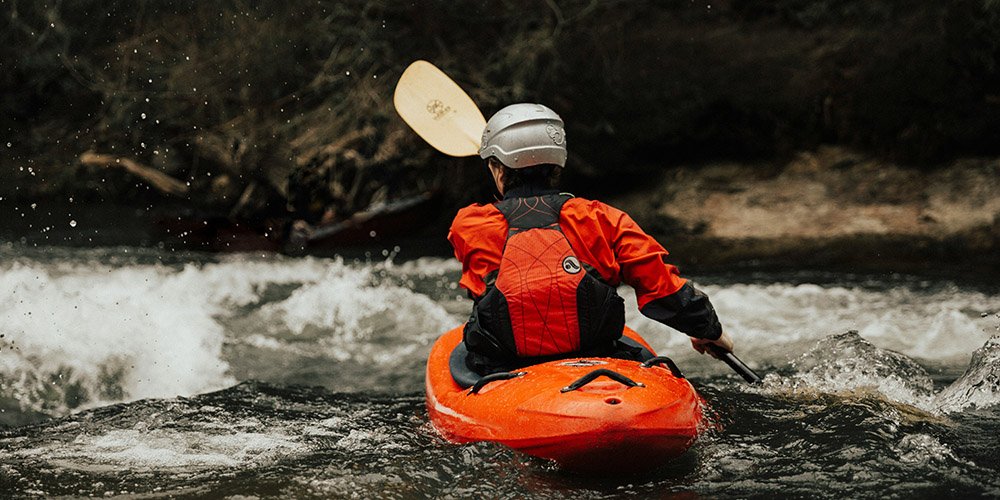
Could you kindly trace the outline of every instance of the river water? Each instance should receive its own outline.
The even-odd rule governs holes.
[[[0,492],[16,496],[74,495],[398,498],[441,497],[467,498],[750,497],[1000,497],[1000,291],[995,285],[908,276],[829,273],[739,273],[691,277],[710,294],[744,361],[766,376],[762,387],[748,387],[723,364],[693,352],[682,335],[637,315],[630,291],[628,324],[646,336],[654,348],[673,357],[709,403],[712,424],[685,456],[653,473],[628,477],[582,477],[492,444],[450,445],[430,427],[423,404],[423,365],[433,339],[465,318],[470,304],[456,285],[460,267],[449,259],[426,257],[407,261],[379,252],[366,259],[300,258],[253,254],[218,256],[137,248],[71,249],[4,244],[0,246],[0,478]]]

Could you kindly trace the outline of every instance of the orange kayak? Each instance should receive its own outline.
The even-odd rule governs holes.
[[[480,378],[464,367],[462,328],[458,327],[442,335],[431,349],[426,372],[426,402],[432,425],[449,441],[460,443],[483,441],[497,442],[529,455],[554,460],[563,468],[582,471],[621,472],[648,470],[659,466],[685,452],[696,438],[702,421],[702,401],[692,386],[667,358],[653,357],[652,350],[638,334],[626,327],[625,334],[636,345],[643,347],[651,359],[645,362],[606,358],[568,358],[525,367],[511,372]]]

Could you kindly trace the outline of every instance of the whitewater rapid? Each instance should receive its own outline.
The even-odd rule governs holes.
[[[419,392],[422,387],[422,366],[431,343],[440,333],[465,320],[470,302],[456,285],[460,266],[451,259],[429,257],[411,261],[304,258],[249,254],[164,260],[157,252],[126,248],[76,251],[57,257],[5,249],[0,257],[0,335],[0,398],[6,406],[53,416],[117,402],[196,395],[250,379],[282,384],[320,385],[334,391]],[[737,341],[737,353],[753,367],[766,372],[791,367],[795,376],[769,380],[774,390],[850,390],[862,387],[883,392],[887,397],[930,411],[993,403],[997,346],[987,342],[1000,329],[1000,296],[980,289],[908,277],[883,279],[825,277],[826,284],[756,276],[742,281],[708,277],[693,280],[710,295],[724,324]],[[726,374],[726,366],[693,352],[684,336],[639,315],[632,292],[623,286],[630,326],[643,333],[657,350],[671,354],[692,377]],[[979,348],[980,372],[967,378],[979,388],[935,388],[927,368],[960,374]]]

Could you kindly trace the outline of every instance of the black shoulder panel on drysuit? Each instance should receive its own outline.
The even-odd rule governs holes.
[[[679,290],[670,295],[656,299],[646,304],[640,311],[644,315],[695,338],[714,340],[718,339],[722,333],[722,328],[714,308],[707,295],[697,289],[689,283],[685,283]]]
[[[496,207],[506,219],[509,227],[508,238],[521,231],[537,228],[552,228],[557,229],[562,207],[572,196],[563,194],[548,194],[540,196],[512,198],[507,198],[495,204]]]

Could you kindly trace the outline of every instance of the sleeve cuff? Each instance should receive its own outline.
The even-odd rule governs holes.
[[[707,295],[697,289],[689,283],[685,283],[679,290],[672,294],[651,301],[641,308],[640,312],[644,315],[695,338],[710,340],[717,340],[722,335],[722,328],[715,311]]]

